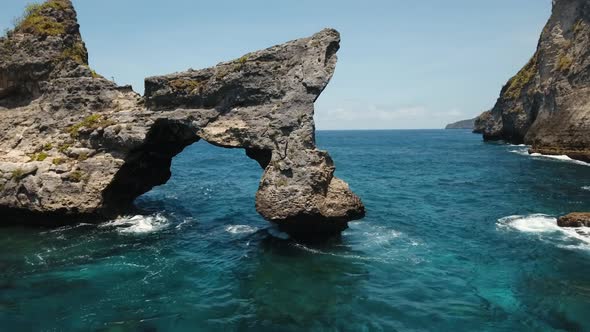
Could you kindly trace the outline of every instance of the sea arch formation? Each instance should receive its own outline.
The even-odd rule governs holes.
[[[69,0],[49,0],[43,4],[30,8],[19,24],[0,41],[0,184],[0,212],[35,218],[63,218],[84,215],[107,216],[125,211],[136,197],[169,180],[171,159],[187,146],[201,139],[220,147],[245,149],[247,156],[256,160],[264,170],[256,196],[256,209],[266,219],[275,223],[291,234],[334,234],[346,229],[348,221],[363,218],[365,211],[362,202],[343,181],[334,176],[334,163],[327,152],[319,150],[315,146],[314,103],[331,79],[335,69],[340,41],[339,33],[332,29],[326,29],[308,37],[247,54],[238,59],[200,70],[192,70],[145,79],[145,96],[140,96],[128,86],[121,87],[97,74],[88,65],[88,53],[80,35],[75,10]],[[30,16],[40,17],[48,24],[36,26],[28,20]]]

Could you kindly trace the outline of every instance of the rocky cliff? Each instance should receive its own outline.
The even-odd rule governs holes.
[[[590,2],[586,0],[554,0],[552,14],[540,37],[537,50],[530,60],[503,88],[496,104],[492,110],[482,114],[476,122],[476,131],[482,132],[485,140],[504,140],[514,143],[524,143],[532,146],[531,151],[546,154],[564,154],[576,159],[590,161]]]
[[[40,5],[29,6],[25,15],[13,30],[0,40],[0,215],[21,220],[63,221],[82,216],[108,217],[125,211],[136,197],[169,180],[171,159],[189,145],[203,139],[219,147],[245,149],[247,156],[258,161],[264,172],[256,197],[256,208],[261,215],[292,234],[312,234],[334,233],[346,228],[347,222],[364,216],[364,208],[359,198],[351,192],[347,184],[334,176],[334,163],[327,152],[316,149],[313,115],[315,101],[331,79],[335,68],[340,39],[338,31],[327,29],[312,36],[248,54],[236,60],[222,63],[212,68],[188,71],[146,79],[145,96],[138,95],[129,87],[120,87],[89,69],[87,51],[80,35],[74,8],[69,0],[50,0]]]

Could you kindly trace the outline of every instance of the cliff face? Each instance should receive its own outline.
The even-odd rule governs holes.
[[[492,110],[484,113],[476,120],[476,131],[482,132],[485,140],[504,140],[514,143],[524,143],[532,145],[532,152],[547,154],[564,154],[573,158],[590,161],[590,15],[590,3],[586,0],[554,0],[552,14],[540,37],[537,50],[529,62],[503,88],[496,104]]]
[[[195,70],[146,79],[146,94],[143,98],[127,87],[120,87],[96,74],[88,67],[87,52],[80,36],[75,12],[69,0],[50,0],[42,5],[29,8],[27,15],[16,28],[0,41],[0,214],[29,219],[61,220],[82,215],[109,216],[125,210],[135,198],[169,179],[171,159],[185,147],[202,139],[221,147],[245,149],[247,156],[258,161],[264,172],[256,198],[256,208],[262,216],[292,233],[334,233],[346,228],[347,222],[364,216],[364,208],[359,198],[351,192],[346,183],[334,176],[334,164],[327,152],[315,149],[314,102],[332,77],[336,64],[340,38],[335,30],[326,29],[312,36],[248,54],[239,59],[201,70]]]

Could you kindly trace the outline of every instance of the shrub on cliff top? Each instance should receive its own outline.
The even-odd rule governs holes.
[[[176,79],[169,82],[170,86],[175,90],[179,91],[185,91],[186,93],[190,93],[200,88],[202,84],[198,81],[189,79]]]
[[[86,65],[87,59],[86,61],[87,55],[86,50],[83,44],[81,43],[75,43],[74,45],[68,48],[64,49],[60,57],[60,60],[64,60],[69,59],[77,63],[82,65]]]
[[[508,87],[504,95],[507,98],[512,99],[516,99],[522,94],[522,90],[527,86],[534,77],[537,71],[537,54],[535,54],[529,61],[525,67],[518,72],[508,83]]]
[[[15,20],[15,29],[23,32],[46,36],[53,36],[65,34],[65,27],[63,23],[56,21],[53,17],[45,15],[48,10],[66,10],[68,7],[68,3],[64,0],[53,0],[40,4],[34,3],[26,6],[24,15],[22,17]]]

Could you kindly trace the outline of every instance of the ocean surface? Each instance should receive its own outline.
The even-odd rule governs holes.
[[[555,217],[574,211],[590,211],[590,166],[570,160],[527,155],[525,146],[483,143],[481,137],[464,130],[426,130],[422,131],[334,131],[317,133],[318,146],[329,151],[336,162],[337,173],[365,202],[368,213],[363,221],[351,223],[341,238],[318,246],[287,241],[255,212],[254,197],[262,171],[256,162],[246,157],[243,150],[219,149],[201,141],[174,158],[171,181],[137,199],[138,214],[124,217],[99,225],[81,224],[53,229],[6,227],[0,229],[0,331],[370,331],[590,331],[590,229],[559,229]]]

